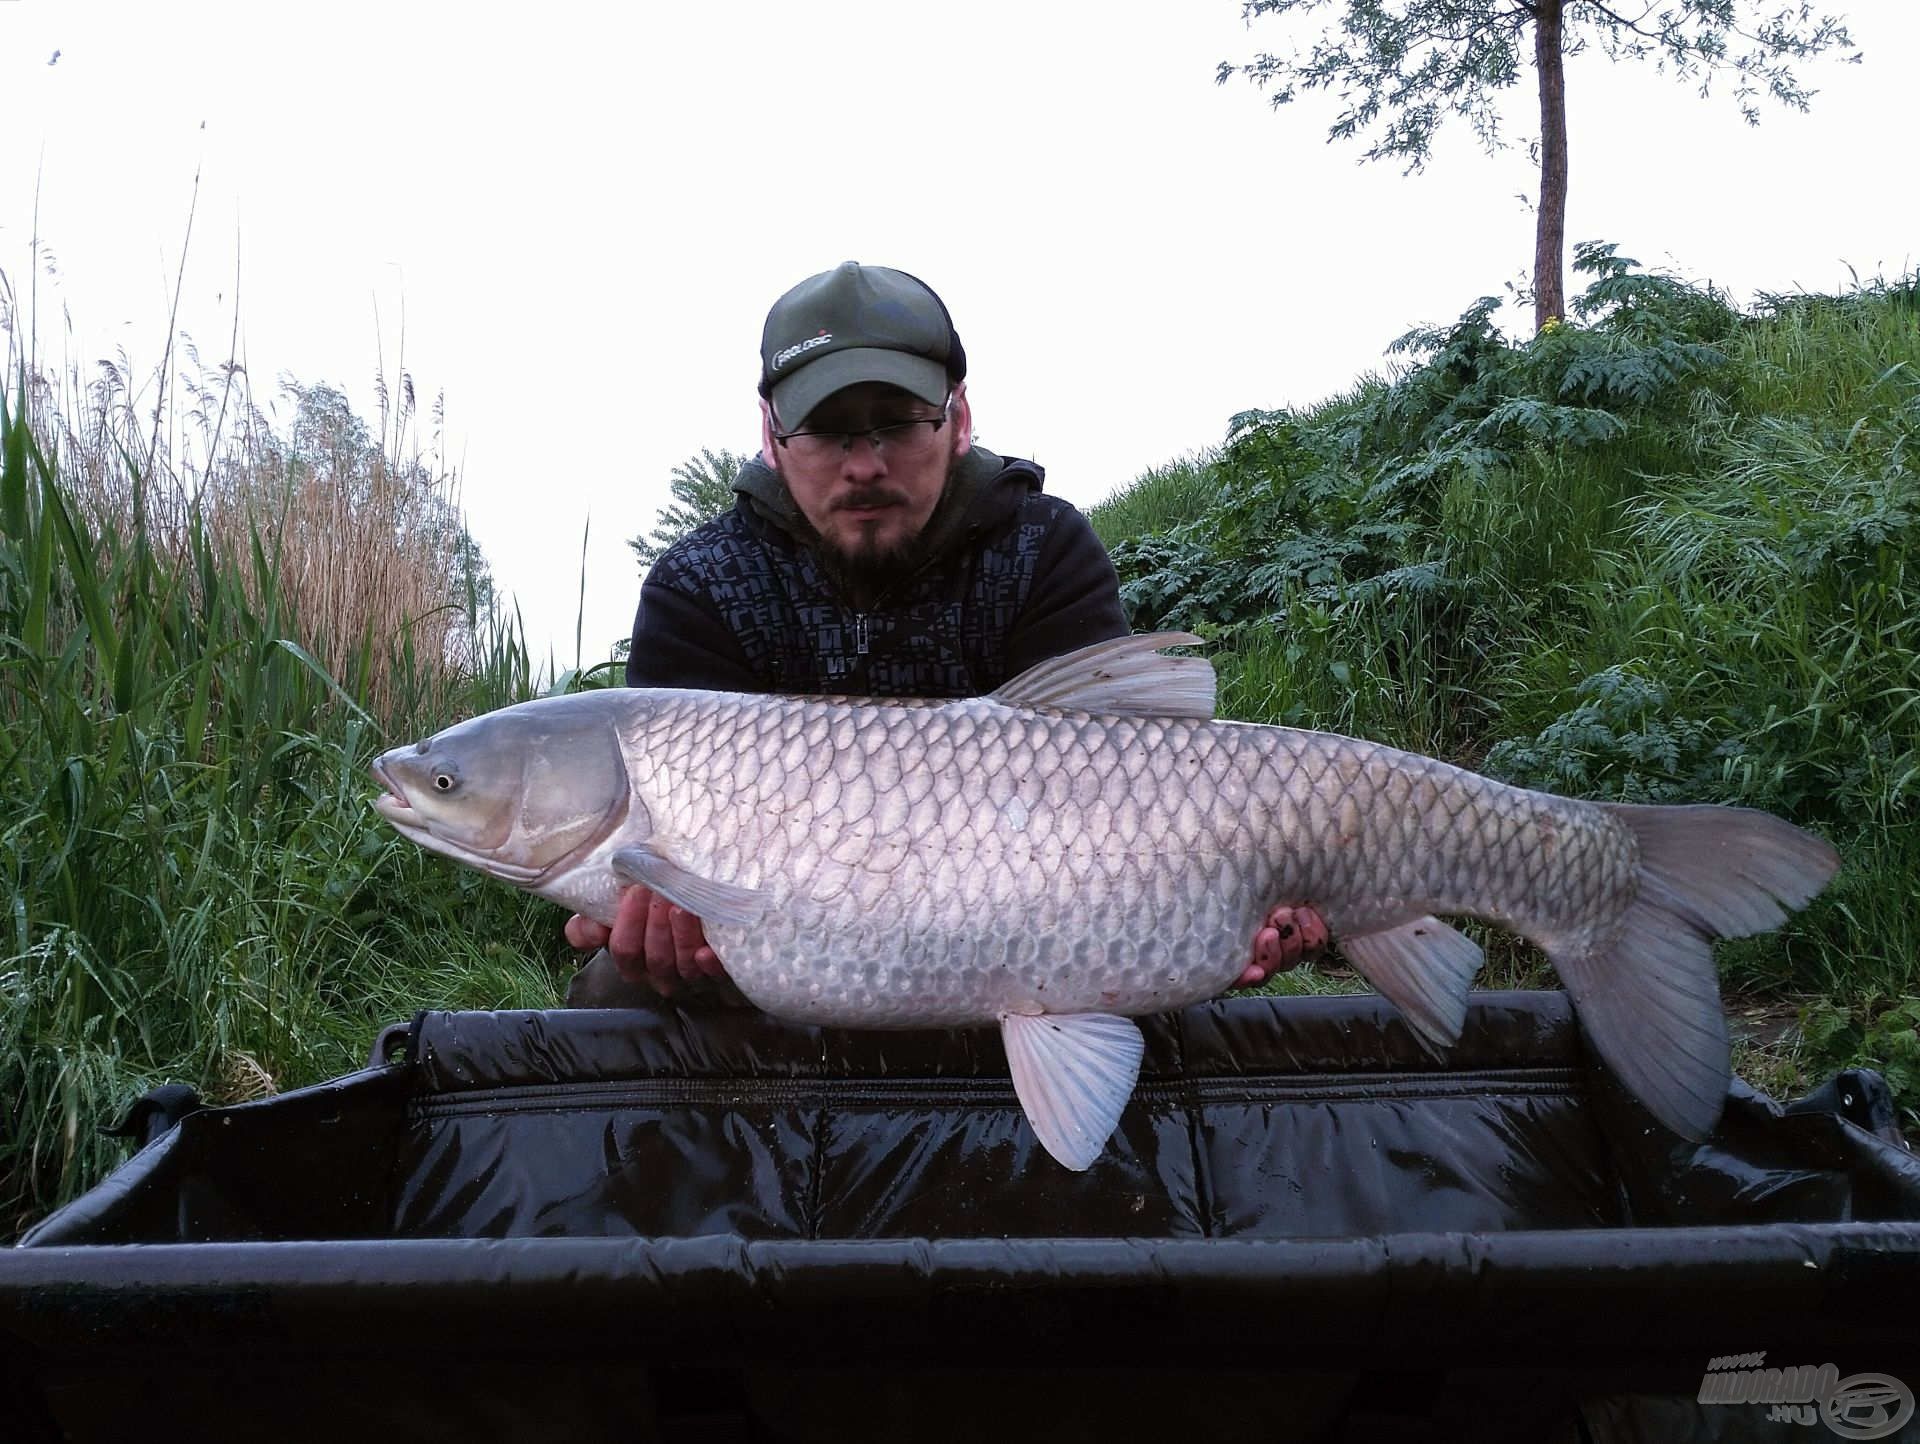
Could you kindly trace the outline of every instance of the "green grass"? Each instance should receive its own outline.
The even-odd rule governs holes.
[[[1202,452],[1149,469],[1115,497],[1095,508],[1091,516],[1097,531],[1107,545],[1171,529],[1182,523],[1203,517],[1219,502],[1219,481],[1215,468],[1216,453]]]

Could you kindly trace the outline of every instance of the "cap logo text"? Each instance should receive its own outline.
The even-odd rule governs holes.
[[[784,349],[774,355],[771,362],[772,369],[777,370],[784,364],[802,353],[831,342],[833,338],[832,333],[823,331],[813,337]]]

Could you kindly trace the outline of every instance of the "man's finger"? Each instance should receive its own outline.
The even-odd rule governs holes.
[[[662,897],[654,894],[649,901],[644,931],[644,949],[648,973],[657,980],[664,978],[672,980],[678,976],[674,963],[674,957],[671,920],[672,904]]]
[[[1309,906],[1303,906],[1295,911],[1295,922],[1299,929],[1304,954],[1315,954],[1325,949],[1329,941],[1329,929],[1318,911]]]
[[[1267,915],[1263,926],[1277,936],[1277,950],[1271,966],[1277,970],[1290,970],[1326,946],[1327,931],[1324,922],[1309,904],[1295,905],[1276,905]]]
[[[695,956],[704,941],[700,918],[680,906],[672,906],[669,913],[669,920],[674,962],[680,976],[688,982],[698,981],[704,973]]]
[[[564,929],[565,938],[570,947],[580,950],[589,950],[606,946],[611,936],[611,929],[583,915],[576,914],[569,918]]]
[[[624,890],[620,897],[613,926],[606,946],[625,972],[627,965],[638,963],[645,951],[644,929],[652,894],[642,886]]]
[[[1256,934],[1253,955],[1253,966],[1261,971],[1263,975],[1283,965],[1283,953],[1280,936],[1276,929],[1268,926]]]
[[[1274,971],[1288,971],[1298,966],[1303,961],[1304,951],[1300,929],[1293,922],[1287,922],[1275,929],[1276,938],[1273,967]]]

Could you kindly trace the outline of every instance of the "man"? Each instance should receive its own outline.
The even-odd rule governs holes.
[[[964,349],[941,298],[916,278],[898,270],[849,262],[800,283],[774,303],[762,332],[761,457],[740,470],[735,509],[682,539],[659,558],[643,584],[627,668],[628,685],[888,697],[957,697],[983,695],[1040,661],[1129,631],[1111,561],[1083,515],[1064,500],[1043,494],[1043,471],[1030,461],[1001,458],[973,443]],[[565,931],[575,948],[606,948],[578,974],[569,1000],[580,1006],[628,1001],[634,984],[662,993],[725,974],[697,918],[637,885],[624,894],[612,929],[575,915]],[[1326,942],[1325,926],[1311,909],[1276,908],[1259,932],[1238,986],[1256,985]]]

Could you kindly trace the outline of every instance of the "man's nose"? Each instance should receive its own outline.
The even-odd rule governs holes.
[[[852,435],[850,447],[843,457],[842,476],[855,480],[867,480],[884,474],[886,469],[884,457],[869,435],[862,433]]]

